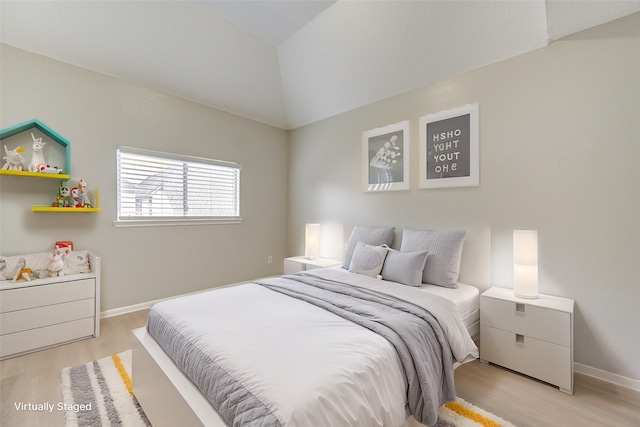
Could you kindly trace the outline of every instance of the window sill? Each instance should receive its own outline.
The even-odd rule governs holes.
[[[242,222],[242,218],[222,218],[220,219],[170,219],[144,220],[140,219],[132,220],[116,220],[112,222],[115,227],[134,227],[157,226],[182,226],[205,225],[215,225],[238,224]]]

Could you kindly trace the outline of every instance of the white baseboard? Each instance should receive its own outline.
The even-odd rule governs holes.
[[[173,296],[155,300],[145,302],[128,306],[102,311],[100,314],[100,318],[106,318],[130,313],[142,310],[149,309],[153,305],[160,302],[184,296],[196,294],[212,290],[211,288],[201,290],[183,294]],[[250,283],[250,281],[235,283],[214,288],[217,289],[227,287],[234,286],[245,283]]]
[[[574,362],[574,372],[582,374],[596,378],[606,382],[637,391],[640,391],[640,380],[637,380],[592,367]]]

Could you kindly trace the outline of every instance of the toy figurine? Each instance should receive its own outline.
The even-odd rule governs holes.
[[[84,180],[80,180],[78,184],[79,194],[82,206],[83,207],[88,208],[92,208],[90,200],[86,191],[87,184]]]
[[[31,172],[38,172],[41,165],[46,165],[46,162],[44,158],[43,148],[46,142],[42,141],[42,138],[36,138],[32,132],[31,134],[33,141],[33,146],[32,144],[33,151],[31,161],[27,169]]]
[[[32,269],[26,267],[26,262],[25,258],[20,258],[16,266],[16,274],[13,280],[15,283],[22,279],[26,281],[30,281],[33,273]]]
[[[58,190],[57,196],[55,200],[52,205],[54,207],[70,207],[70,190],[68,186],[67,186],[65,181]]]
[[[24,168],[25,161],[24,157],[19,154],[26,151],[23,147],[18,147],[13,150],[9,151],[6,145],[4,147],[6,155],[2,158],[6,161],[2,168],[3,170],[7,170],[22,171]]]
[[[4,275],[4,270],[8,269],[7,268],[6,264],[6,260],[0,258],[0,281],[2,281],[6,280],[6,277]]]
[[[71,251],[67,248],[55,248],[52,254],[49,255],[49,259],[51,260],[50,264],[48,268],[50,278],[51,277],[60,276],[64,275],[63,269],[64,265],[63,257],[67,256]]]
[[[75,187],[71,189],[70,196],[70,206],[72,207],[81,208],[82,206],[82,201],[79,188]]]

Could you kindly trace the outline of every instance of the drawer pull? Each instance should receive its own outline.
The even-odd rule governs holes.
[[[520,303],[516,303],[516,312],[521,313],[525,313],[525,304]]]
[[[524,335],[517,334],[515,335],[516,341],[516,343],[523,344],[524,344]]]

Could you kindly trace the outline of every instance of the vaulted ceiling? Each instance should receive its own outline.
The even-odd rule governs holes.
[[[275,1],[4,1],[0,3],[0,42],[25,50],[281,128],[291,129],[468,71],[540,48],[564,36],[640,11],[640,0],[582,1],[537,0],[525,1],[403,1],[399,0]]]

